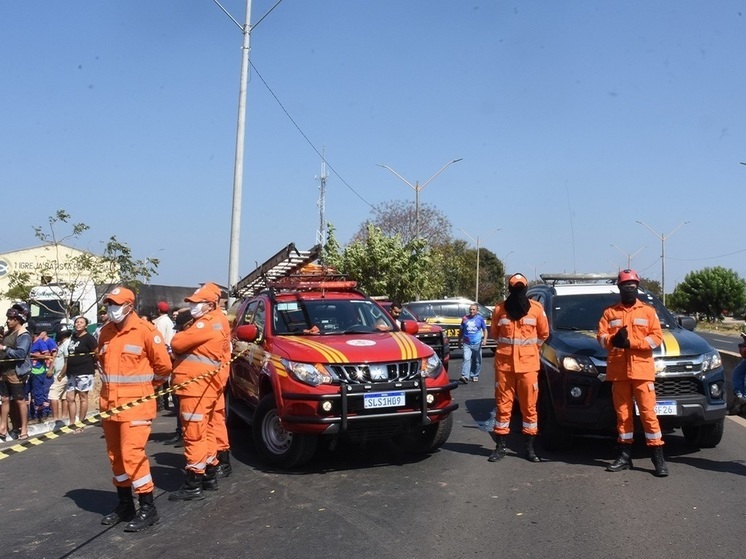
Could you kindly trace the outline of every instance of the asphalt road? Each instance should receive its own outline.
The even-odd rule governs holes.
[[[2,547],[5,557],[54,558],[207,557],[384,559],[388,558],[543,557],[566,559],[581,557],[630,558],[710,557],[731,559],[743,555],[741,530],[744,520],[743,489],[746,472],[746,422],[738,416],[727,417],[724,439],[717,449],[688,448],[679,432],[665,436],[671,476],[655,479],[645,446],[635,447],[634,470],[611,474],[603,469],[615,456],[613,439],[577,439],[573,450],[554,454],[538,451],[547,461],[535,465],[522,459],[522,438],[517,432],[509,439],[509,456],[499,463],[486,462],[493,443],[475,422],[486,419],[492,406],[492,360],[486,357],[482,383],[461,386],[453,395],[460,403],[450,439],[440,451],[427,457],[407,457],[384,441],[364,447],[345,445],[319,454],[305,469],[289,473],[267,470],[259,464],[246,430],[233,430],[234,473],[202,502],[170,503],[165,494],[178,488],[182,479],[183,455],[160,442],[172,432],[174,419],[165,415],[157,418],[149,447],[161,523],[141,534],[124,533],[121,526],[100,526],[100,517],[112,509],[116,501],[100,428],[93,427],[78,435],[68,435],[0,461]],[[453,360],[450,377],[457,378],[460,361]]]

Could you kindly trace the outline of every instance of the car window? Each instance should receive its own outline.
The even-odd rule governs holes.
[[[597,293],[593,294],[579,294],[556,296],[552,299],[551,320],[553,329],[564,330],[585,330],[596,331],[601,317],[606,308],[619,302],[619,294],[611,293]],[[668,329],[677,327],[677,323],[671,314],[657,298],[647,293],[640,293],[638,297],[643,302],[651,305],[655,309],[662,327]]]

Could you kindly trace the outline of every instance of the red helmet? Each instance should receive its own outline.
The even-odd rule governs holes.
[[[640,283],[640,279],[638,275],[634,270],[630,269],[623,269],[618,274],[617,281],[617,285],[618,285],[624,282],[632,281]]]

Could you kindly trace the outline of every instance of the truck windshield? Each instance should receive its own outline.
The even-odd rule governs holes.
[[[619,295],[612,293],[579,294],[558,296],[553,298],[553,306],[551,310],[552,320],[552,328],[560,330],[583,330],[596,331],[603,311],[608,307],[619,302]],[[637,297],[643,302],[651,305],[655,309],[663,329],[672,329],[678,326],[674,318],[658,298],[646,292],[640,292]]]
[[[42,302],[31,301],[30,306],[30,317],[33,319],[58,319],[66,315],[67,311],[60,300],[46,300]]]
[[[312,300],[278,301],[273,308],[273,331],[277,334],[283,335],[292,334],[301,334],[306,330],[315,326],[320,334],[329,334],[374,332],[384,325],[386,330],[396,330],[397,328],[387,313],[383,312],[380,307],[370,301],[364,300]]]

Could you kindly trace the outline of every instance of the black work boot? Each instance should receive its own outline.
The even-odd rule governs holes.
[[[218,489],[217,473],[219,466],[217,465],[208,465],[206,468],[204,476],[203,475],[201,486],[203,490],[207,490],[214,491]]]
[[[633,468],[632,467],[631,452],[631,445],[626,445],[621,445],[621,452],[618,458],[610,465],[605,470],[611,472],[616,472]]]
[[[232,467],[230,461],[230,450],[224,450],[217,453],[217,457],[220,463],[217,467],[216,478],[225,478],[229,476],[232,472]]]
[[[199,474],[191,470],[187,470],[185,482],[178,491],[169,494],[168,499],[170,501],[179,501],[200,500],[204,498],[204,495],[202,489],[202,482],[205,474]]]
[[[506,456],[506,443],[507,435],[495,435],[496,443],[496,448],[491,454],[488,459],[489,462],[495,462],[500,460]]]
[[[159,516],[153,501],[153,491],[143,494],[139,494],[139,509],[134,519],[125,526],[124,532],[139,532],[158,522]]]
[[[182,436],[181,432],[177,431],[171,436],[171,437],[163,441],[163,444],[168,445],[176,445],[176,443],[178,443],[182,441]]]
[[[115,509],[110,513],[102,517],[101,522],[102,525],[115,525],[123,520],[128,522],[134,518],[136,514],[136,511],[133,497],[131,487],[117,487],[117,491],[119,499],[119,503]]]
[[[526,435],[525,439],[526,459],[530,462],[539,462],[542,460],[535,454],[534,443],[537,435]]]
[[[654,475],[657,477],[665,477],[669,475],[669,472],[667,464],[663,455],[663,446],[656,446],[652,448],[652,461],[655,467]]]

